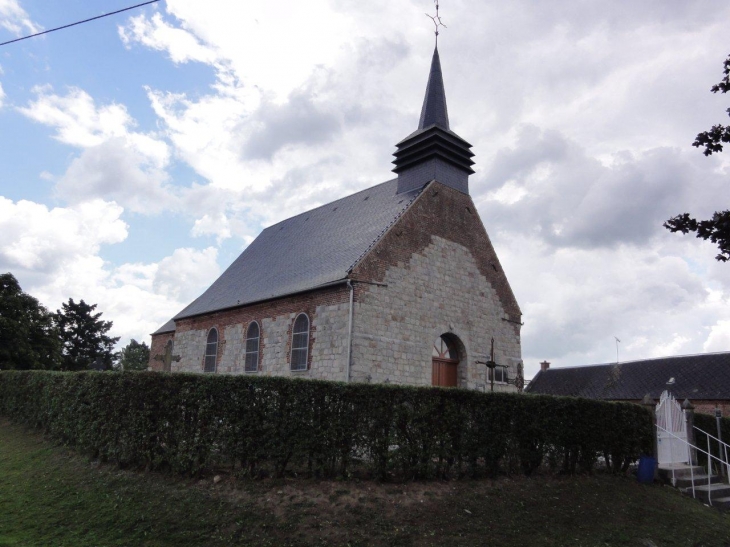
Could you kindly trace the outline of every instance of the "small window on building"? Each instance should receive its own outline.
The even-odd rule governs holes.
[[[247,333],[245,351],[245,364],[244,368],[245,372],[258,372],[259,354],[260,330],[258,323],[254,321],[248,326]]]
[[[204,372],[215,372],[216,370],[217,351],[218,341],[218,334],[216,329],[212,328],[209,332],[207,339],[204,366]]]
[[[292,371],[299,371],[308,369],[307,368],[309,337],[309,319],[307,315],[303,313],[298,315],[294,323],[292,335],[291,368]]]
[[[488,381],[491,382],[492,380],[492,375],[494,375],[494,383],[507,383],[507,368],[502,366],[498,366],[493,369],[488,369]]]

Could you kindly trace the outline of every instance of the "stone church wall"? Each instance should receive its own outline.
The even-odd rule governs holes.
[[[389,382],[431,386],[433,342],[442,334],[450,334],[459,340],[459,386],[487,390],[486,366],[474,362],[489,359],[491,337],[495,338],[495,362],[508,366],[508,376],[514,379],[521,354],[519,325],[521,314],[490,241],[469,196],[437,183],[431,183],[408,210],[352,272],[354,278],[378,283],[356,293],[352,380],[357,381]],[[514,390],[509,386],[495,384],[495,390]]]
[[[207,336],[211,328],[218,329],[217,373],[240,374],[283,375],[333,380],[344,380],[346,361],[349,308],[349,289],[345,285],[240,308],[177,321],[174,339],[174,353],[181,357],[180,361],[171,363],[172,372],[202,372]],[[310,321],[310,333],[308,367],[306,371],[290,371],[291,341],[293,324],[298,314],[303,312],[308,314]],[[259,366],[257,372],[244,372],[246,330],[252,321],[257,321],[260,328]],[[165,334],[153,336],[150,364],[156,370],[161,370],[159,363],[154,361],[154,355],[164,353]]]
[[[356,381],[388,382],[413,385],[432,385],[432,343],[443,334],[452,334],[462,343],[456,345],[462,360],[459,365],[459,383],[461,387],[484,389],[488,386],[486,366],[474,362],[489,360],[491,336],[495,338],[495,362],[509,366],[508,377],[515,378],[517,364],[521,358],[520,340],[513,325],[504,320],[505,314],[495,290],[480,273],[469,250],[458,244],[435,236],[431,245],[411,257],[410,261],[389,269],[384,279],[385,286],[372,286],[361,294],[355,306],[352,379]],[[495,390],[506,390],[507,386],[495,384]]]

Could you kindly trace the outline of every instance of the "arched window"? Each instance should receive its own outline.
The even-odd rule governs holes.
[[[213,327],[208,333],[204,364],[204,372],[215,372],[216,370],[217,351],[218,341],[218,331]]]
[[[306,370],[307,368],[309,337],[309,319],[306,314],[302,313],[297,316],[294,324],[292,334],[291,367],[292,371]]]
[[[254,372],[258,371],[259,355],[260,329],[258,323],[254,321],[248,326],[247,333],[245,351],[245,363],[244,368],[245,372]]]

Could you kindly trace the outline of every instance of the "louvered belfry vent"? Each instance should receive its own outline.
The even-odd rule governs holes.
[[[468,176],[474,173],[471,146],[472,145],[450,130],[446,100],[439,55],[436,48],[433,57],[425,97],[417,130],[396,145],[394,172],[398,174],[398,193],[407,192],[421,187],[432,180],[436,180],[446,185],[468,194]]]

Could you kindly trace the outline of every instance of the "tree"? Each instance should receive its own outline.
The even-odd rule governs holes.
[[[88,305],[82,300],[77,303],[72,299],[62,305],[62,310],[58,310],[56,314],[56,320],[60,330],[61,339],[63,344],[62,355],[62,370],[86,370],[90,368],[101,368],[107,370],[111,369],[114,361],[113,347],[120,337],[110,337],[106,335],[113,325],[111,321],[100,321],[101,313],[92,314],[98,305]]]
[[[117,353],[118,362],[115,368],[120,368],[125,371],[136,370],[147,370],[150,356],[150,349],[145,342],[139,343],[133,338],[127,346]]]
[[[16,278],[10,273],[0,274],[0,369],[54,369],[60,367],[61,345],[58,331],[52,314],[33,297],[23,292]]]
[[[709,240],[718,246],[720,253],[715,257],[719,261],[727,261],[730,257],[730,210],[715,212],[711,219],[698,221],[687,213],[683,213],[668,220],[663,225],[672,232],[680,232],[684,234],[695,232],[697,237],[705,240]],[[723,151],[723,143],[730,143],[730,125],[726,126],[717,124],[708,131],[698,134],[692,146],[705,148],[703,153],[707,156]],[[730,54],[724,62],[724,79],[710,89],[714,93],[726,93],[730,91]],[[730,116],[730,107],[726,111]]]

